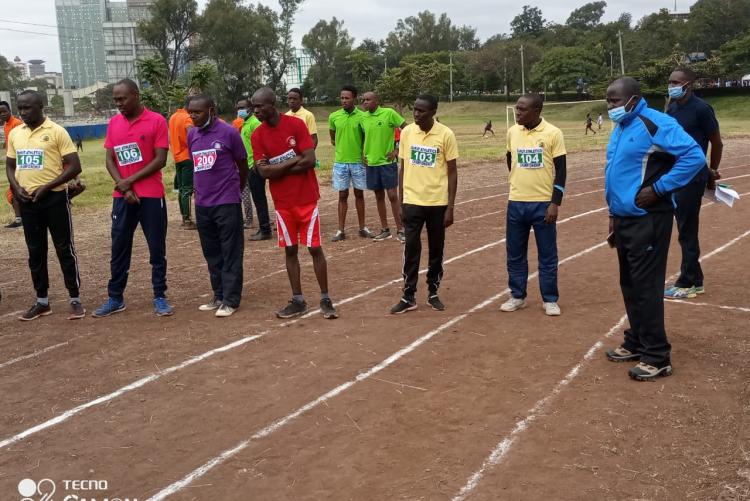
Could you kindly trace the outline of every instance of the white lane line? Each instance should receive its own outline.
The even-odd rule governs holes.
[[[189,359],[180,364],[161,371],[155,372],[137,381],[108,394],[69,410],[62,414],[11,437],[0,441],[0,449],[13,444],[29,436],[62,423],[76,415],[90,408],[115,399],[122,395],[159,379],[164,376],[204,360],[216,354],[228,351],[254,340],[259,339],[274,332],[267,330],[258,334],[247,336],[221,347],[209,351]],[[336,302],[337,306],[342,305],[372,294],[379,290],[402,281],[404,278],[397,278],[367,290],[363,292]],[[504,238],[499,240],[471,250],[444,261],[444,265],[469,256],[500,244],[506,240]],[[298,318],[279,324],[278,328],[289,326],[303,319],[308,318],[320,312],[318,308]],[[606,206],[572,216],[557,222],[560,224],[591,214],[606,210]],[[427,269],[425,268],[419,271],[420,274],[426,273]]]
[[[579,363],[571,369],[565,377],[556,384],[548,395],[537,401],[525,418],[518,421],[510,433],[496,445],[479,469],[470,476],[466,483],[452,499],[452,501],[463,501],[474,491],[488,470],[500,464],[519,435],[524,432],[533,421],[538,418],[540,413],[560,391],[579,375],[582,367],[604,345],[600,339],[586,352]],[[735,243],[750,234],[750,230],[748,230],[702,257],[701,261],[722,252]],[[628,316],[623,315],[615,325],[604,335],[604,339],[611,337],[624,323]],[[678,274],[673,274],[670,278],[674,277]]]
[[[693,306],[709,307],[714,308],[727,310],[742,311],[740,312],[750,313],[750,308],[734,306],[724,305],[720,305],[702,302],[696,302],[691,300],[671,299],[666,301],[666,304],[678,303]]]
[[[36,351],[32,353],[15,358],[2,363],[0,363],[0,370],[6,367],[21,361],[36,357],[60,347],[70,344],[68,340]]]
[[[462,314],[456,316],[391,355],[365,372],[361,372],[353,379],[343,383],[304,405],[293,412],[253,434],[250,438],[223,452],[184,477],[163,489],[146,501],[160,501],[176,493],[224,462],[242,451],[249,446],[251,442],[268,436],[300,416],[344,392],[356,384],[369,378],[383,370],[448,328],[463,320],[468,316],[484,308],[510,293],[510,289],[506,289],[477,304]],[[558,266],[581,257],[607,245],[607,242],[601,242],[559,261]],[[529,280],[535,279],[538,275],[538,271],[529,275]]]

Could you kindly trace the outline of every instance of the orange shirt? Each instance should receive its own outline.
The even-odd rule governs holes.
[[[6,148],[10,131],[14,128],[18,126],[23,125],[23,121],[16,117],[11,115],[9,119],[5,122],[4,129],[5,144]]]
[[[187,143],[187,130],[194,125],[188,113],[184,108],[178,108],[169,120],[169,138],[170,146],[175,164],[190,159],[190,152]]]
[[[232,124],[240,133],[244,124],[244,119],[237,117],[232,122]]]

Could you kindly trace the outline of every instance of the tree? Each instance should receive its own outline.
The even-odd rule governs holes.
[[[95,96],[93,101],[94,107],[97,111],[113,108],[113,92],[114,84],[110,84],[105,87],[96,91]]]
[[[5,90],[16,90],[21,79],[20,72],[4,57],[0,55],[0,89]]]
[[[278,15],[270,9],[260,5],[256,6],[258,13],[270,20],[275,19],[273,26],[275,33],[273,43],[261,46],[261,53],[264,59],[265,65],[264,69],[267,76],[266,84],[277,92],[283,90],[279,87],[289,64],[293,62],[292,31],[295,17],[303,0],[279,0],[281,11]]]
[[[92,111],[94,108],[92,101],[88,96],[83,96],[85,97],[80,98],[76,104],[75,107],[77,111],[85,112],[86,111]]]
[[[542,11],[538,8],[525,5],[524,4],[522,13],[514,17],[510,24],[511,24],[511,29],[514,37],[533,36],[541,34],[544,29],[545,22],[546,22],[542,15]]]
[[[566,22],[566,25],[578,29],[592,29],[599,25],[607,5],[606,1],[597,1],[588,3],[572,11]]]
[[[699,0],[690,8],[690,15],[684,30],[683,43],[687,52],[707,52],[718,49],[727,42],[744,34],[750,26],[750,0]]]
[[[348,67],[350,63],[347,59],[352,50],[353,39],[344,27],[344,23],[335,17],[329,22],[321,19],[302,39],[302,45],[315,62],[308,72],[308,82],[316,96],[329,96],[338,95],[340,85],[347,80]]]
[[[166,74],[170,82],[174,82],[190,60],[189,41],[199,33],[199,16],[197,12],[197,4],[195,0],[155,0],[150,9],[150,18],[138,22],[138,33],[147,43],[156,49],[167,70]]]
[[[383,100],[394,103],[400,109],[413,103],[417,95],[421,93],[429,93],[438,96],[445,93],[449,70],[448,65],[435,61],[425,64],[407,61],[395,68],[389,69],[377,84],[377,90]]]
[[[724,72],[729,76],[734,77],[740,77],[745,74],[750,73],[750,30],[748,30],[744,36],[733,40],[723,45],[719,50],[719,54]]]
[[[458,27],[453,25],[447,14],[443,12],[438,18],[431,11],[423,11],[414,16],[398,20],[395,29],[389,33],[386,39],[386,54],[390,65],[395,65],[406,55],[426,52],[441,51],[474,50],[479,44],[475,29],[467,26]]]
[[[59,115],[64,112],[64,98],[60,95],[54,95],[50,98],[50,102],[49,104],[52,109],[54,113]]]
[[[539,61],[533,65],[531,73],[531,83],[539,90],[549,88],[559,95],[564,91],[577,89],[582,92],[582,83],[590,84],[598,82],[604,78],[605,70],[600,59],[588,49],[574,47],[558,47],[546,50]]]
[[[629,56],[635,58],[637,65],[648,60],[664,58],[678,51],[678,30],[683,26],[681,21],[673,19],[667,9],[660,9],[659,11],[644,17],[637,23],[635,36],[628,40]]]
[[[352,81],[358,88],[362,89],[369,88],[373,82],[375,75],[375,56],[370,52],[362,50],[355,50],[345,57],[348,68],[347,72],[350,76]]]

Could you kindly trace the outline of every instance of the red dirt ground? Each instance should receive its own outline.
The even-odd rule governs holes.
[[[420,283],[418,311],[393,318],[387,310],[399,297],[399,279],[402,248],[395,240],[375,244],[355,237],[337,245],[327,242],[335,226],[335,193],[323,188],[321,211],[333,300],[340,302],[341,319],[329,322],[316,315],[283,327],[273,314],[290,296],[281,252],[273,242],[247,243],[243,305],[231,319],[217,319],[196,309],[210,288],[196,233],[179,230],[171,204],[172,225],[168,238],[168,294],[177,311],[173,318],[155,318],[151,310],[150,274],[144,239],[137,238],[124,313],[105,319],[65,320],[65,293],[55,256],[50,256],[52,315],[31,323],[17,322],[14,314],[33,300],[22,233],[5,229],[0,240],[2,302],[0,306],[0,443],[45,422],[45,428],[0,448],[0,500],[17,500],[20,479],[53,479],[57,484],[56,500],[66,495],[147,499],[243,441],[246,446],[168,498],[183,500],[314,500],[453,499],[519,421],[531,416],[500,460],[487,466],[467,499],[696,499],[750,499],[750,366],[750,306],[742,287],[749,279],[750,234],[704,261],[707,293],[695,300],[706,305],[670,303],[665,306],[676,374],[655,383],[636,383],[627,378],[627,365],[608,363],[601,348],[618,343],[622,328],[605,338],[623,314],[614,250],[600,244],[606,235],[607,217],[603,201],[603,151],[570,155],[568,190],[559,219],[586,214],[558,225],[560,266],[561,318],[544,316],[536,280],[529,281],[529,308],[512,314],[500,313],[501,297],[467,314],[470,309],[506,289],[504,233],[507,171],[490,163],[461,166],[456,221],[446,237],[446,270],[441,293],[448,310],[436,313],[424,306],[425,284]],[[82,295],[89,312],[105,298],[109,253],[109,217],[106,211],[75,213],[76,242],[82,271]],[[750,230],[750,207],[744,199],[731,209],[715,204],[704,207],[701,240],[704,255]],[[741,193],[750,192],[750,139],[727,141],[723,172],[728,181]],[[380,371],[352,384],[271,430],[266,428],[357,376],[439,327],[439,332]],[[52,424],[47,421],[154,373],[158,378]],[[161,372],[203,353],[258,333],[261,337],[178,370]],[[300,253],[307,301],[317,304],[317,292],[309,256]],[[64,479],[107,479],[105,491],[65,490]],[[557,385],[598,341],[604,343],[567,384]],[[678,271],[680,254],[674,234],[668,274]],[[374,199],[368,198],[368,225],[376,230]],[[536,269],[532,243],[529,268]]]

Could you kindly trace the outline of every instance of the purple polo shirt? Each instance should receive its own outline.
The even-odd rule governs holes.
[[[247,164],[247,154],[239,132],[232,126],[214,117],[210,125],[203,129],[195,126],[188,131],[188,145],[194,165],[194,179],[195,201],[196,206],[210,207],[227,204],[240,203],[241,199],[240,178],[235,162],[239,160],[243,166]]]

